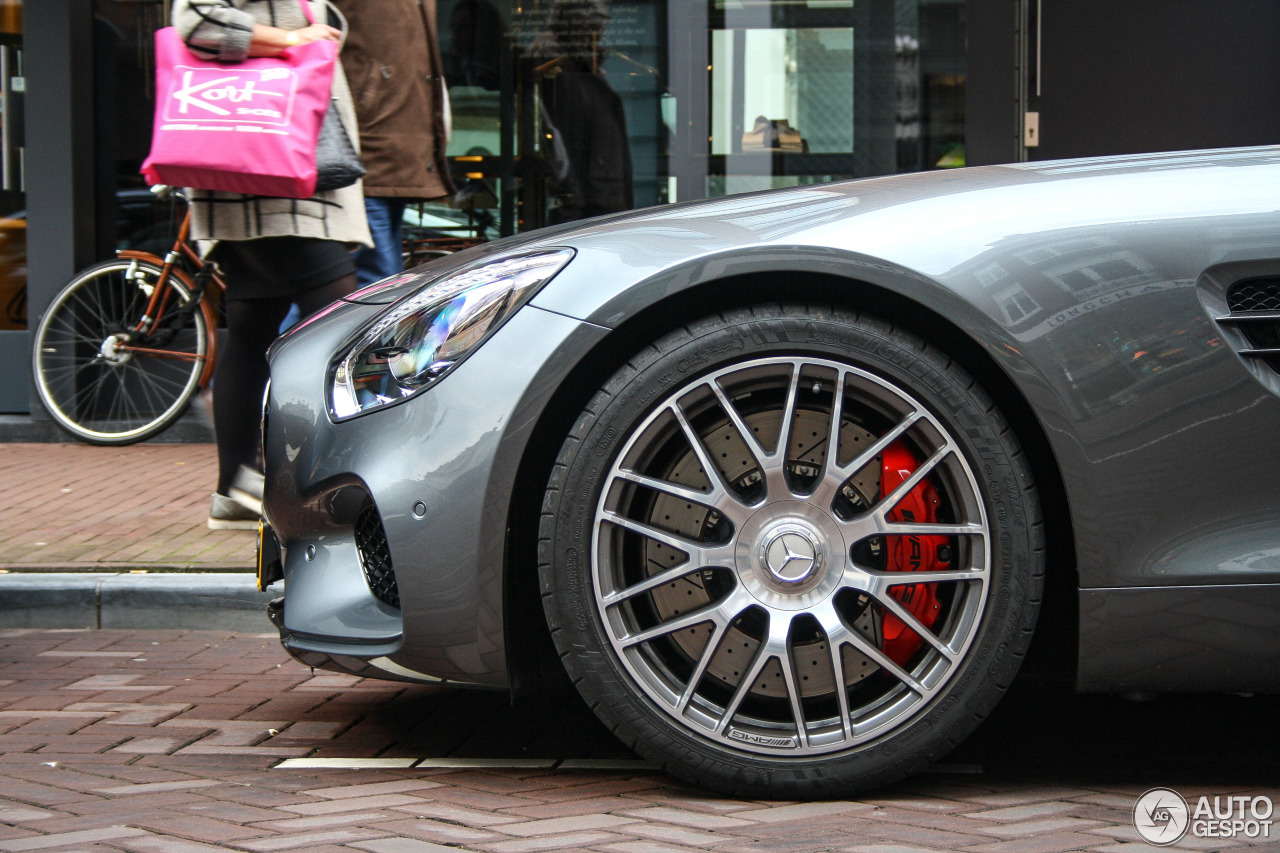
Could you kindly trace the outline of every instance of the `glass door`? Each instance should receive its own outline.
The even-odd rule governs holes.
[[[965,3],[957,0],[697,0],[689,32],[672,31],[673,67],[689,70],[676,96],[679,105],[669,199],[685,200],[840,179],[964,165]]]
[[[465,225],[490,237],[666,201],[667,130],[664,124],[668,0],[439,0],[440,40],[452,109],[453,133],[448,152],[458,195],[448,203],[427,211],[439,219],[465,217]]]

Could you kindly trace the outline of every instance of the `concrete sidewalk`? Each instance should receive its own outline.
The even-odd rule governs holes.
[[[250,531],[212,531],[206,525],[209,500],[216,478],[216,453],[212,444],[142,444],[125,447],[98,447],[75,443],[0,443],[0,628],[196,628],[272,631],[263,608],[267,600],[281,593],[278,586],[270,593],[258,593],[254,576],[255,534]]]

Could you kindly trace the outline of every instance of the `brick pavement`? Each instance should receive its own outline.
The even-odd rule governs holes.
[[[213,632],[0,630],[0,852],[38,850],[197,853],[214,850],[397,853],[529,853],[557,849],[625,853],[848,851],[852,853],[1046,853],[1144,850],[1129,820],[1134,799],[1152,785],[1176,785],[1184,795],[1263,793],[1280,800],[1280,788],[1251,788],[1260,776],[1274,782],[1280,751],[1274,729],[1277,701],[1228,698],[1133,707],[1108,698],[1074,700],[1069,693],[1011,697],[943,769],[856,801],[804,803],[731,800],[693,791],[630,757],[579,703],[552,688],[510,704],[505,695],[370,681],[309,670],[286,658],[274,636]],[[1235,725],[1250,735],[1235,751],[1215,751],[1206,741]],[[317,758],[366,760],[363,769],[277,766]],[[449,756],[455,766],[377,767]],[[1175,849],[1225,849],[1239,844],[1188,840]]]
[[[216,457],[213,444],[141,444],[124,447],[99,447],[76,443],[0,443],[0,531],[0,570],[15,571],[250,571],[254,563],[254,534],[249,531],[211,531],[205,526],[209,500],[216,478]]]

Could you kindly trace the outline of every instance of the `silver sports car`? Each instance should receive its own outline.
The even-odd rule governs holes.
[[[369,287],[314,317],[274,345],[264,420],[266,475],[261,582],[285,578],[286,595],[270,607],[286,649],[305,664],[373,677],[507,689],[527,688],[549,666],[563,666],[588,704],[625,743],[679,776],[734,795],[797,798],[843,795],[891,782],[942,757],[993,709],[1031,648],[1086,692],[1277,691],[1280,674],[1280,147],[1005,165],[818,185],[644,210],[522,235],[448,257]]]

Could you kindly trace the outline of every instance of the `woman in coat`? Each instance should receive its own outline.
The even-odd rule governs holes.
[[[192,238],[216,242],[208,256],[219,265],[227,282],[226,305],[227,339],[217,361],[214,378],[213,413],[219,460],[219,476],[207,524],[215,529],[256,527],[258,513],[230,499],[231,486],[241,468],[258,470],[260,404],[268,375],[265,355],[292,303],[297,304],[303,317],[356,289],[356,281],[349,246],[371,246],[360,183],[300,200],[192,190]],[[174,0],[172,22],[190,49],[199,56],[234,63],[249,57],[277,55],[295,45],[321,40],[342,41],[346,22],[323,0],[307,0],[315,23],[309,22],[298,0]],[[358,140],[354,106],[340,64],[335,70],[333,96],[350,139]],[[237,486],[251,494],[256,487]]]

